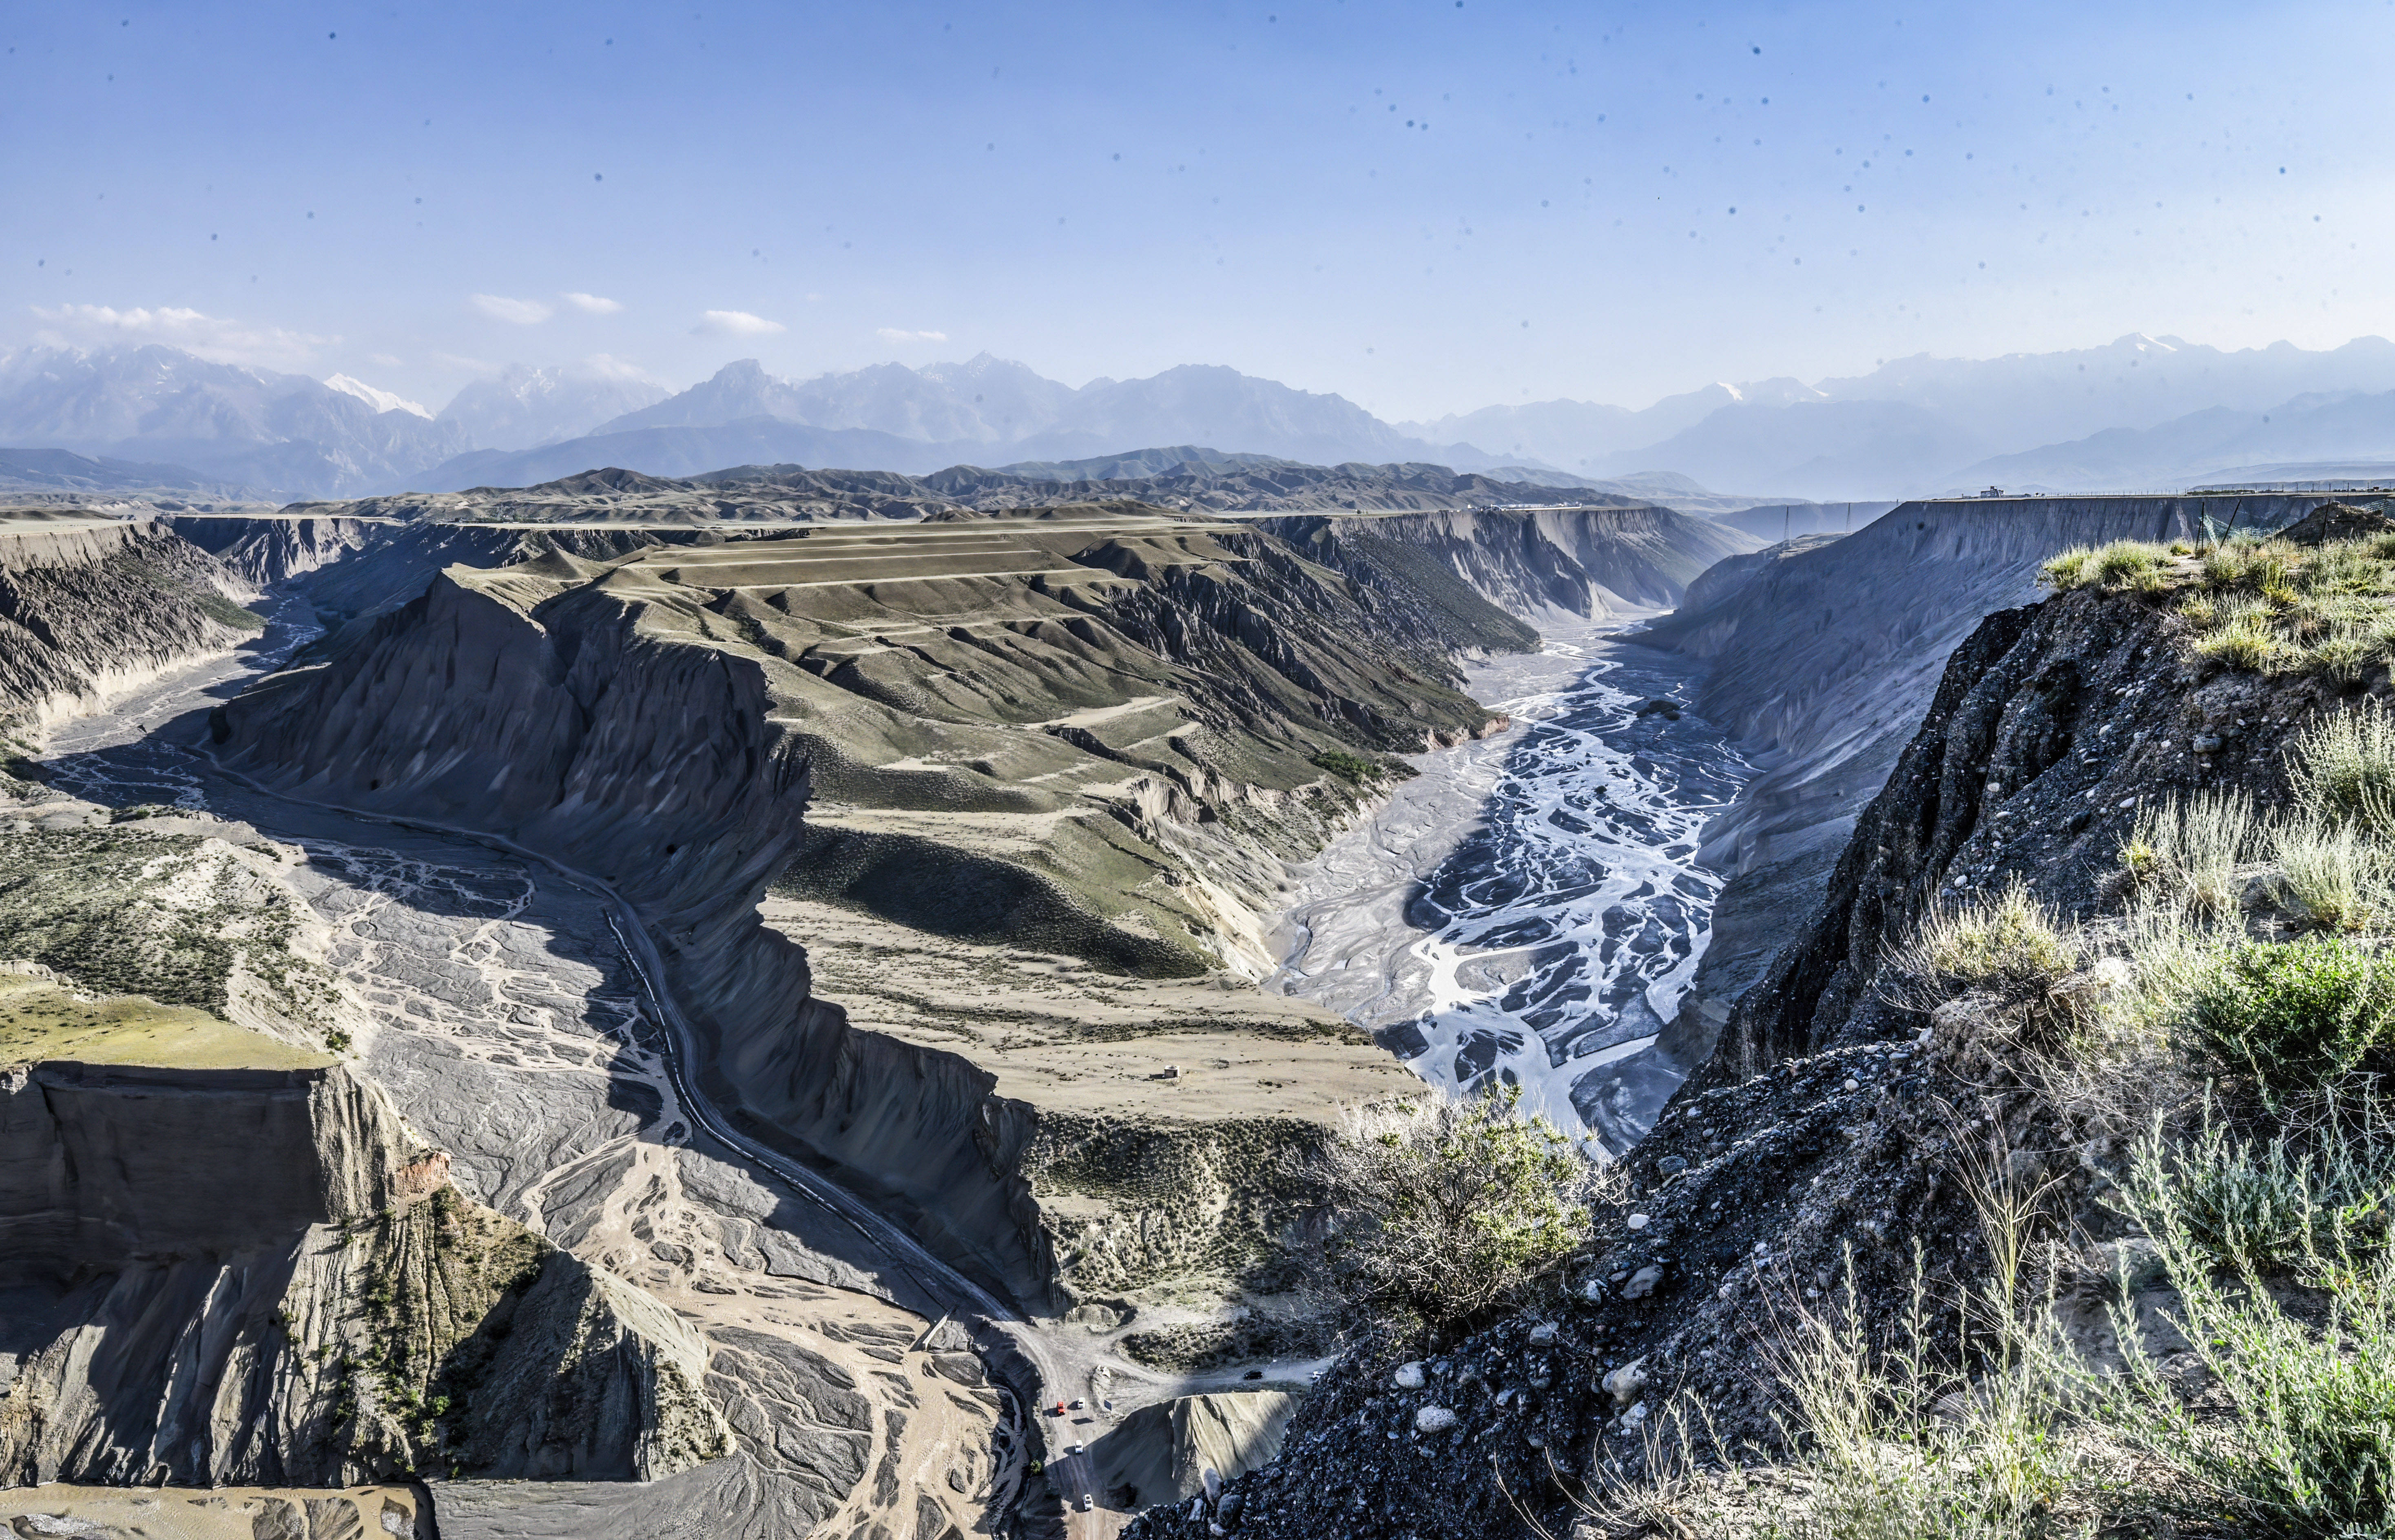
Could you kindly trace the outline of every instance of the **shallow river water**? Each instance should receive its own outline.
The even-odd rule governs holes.
[[[1637,1139],[1680,1071],[1648,1062],[1625,1081],[1623,1064],[1649,1046],[1690,984],[1723,877],[1694,864],[1701,826],[1728,804],[1752,772],[1719,730],[1686,709],[1690,674],[1686,659],[1621,640],[1611,626],[1550,633],[1542,654],[1493,661],[1471,670],[1471,693],[1515,718],[1512,730],[1479,744],[1416,757],[1421,778],[1403,786],[1380,813],[1306,866],[1278,933],[1284,966],[1266,986],[1319,1002],[1368,1028],[1434,1085],[1464,1091],[1496,1079],[1523,1087],[1525,1104],[1569,1126],[1587,1125],[1617,1151]]]

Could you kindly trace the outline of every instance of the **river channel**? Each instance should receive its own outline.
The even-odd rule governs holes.
[[[1568,1127],[1587,1126],[1616,1152],[1637,1140],[1684,1071],[1647,1051],[1690,984],[1724,876],[1695,864],[1703,824],[1727,808],[1753,772],[1723,731],[1689,710],[1693,669],[1687,659],[1629,641],[1619,620],[1603,626],[1549,630],[1542,653],[1492,660],[1469,670],[1468,691],[1515,719],[1509,731],[1471,745],[1414,757],[1419,771],[1376,815],[1301,869],[1298,892],[1275,934],[1284,962],[1265,987],[1321,1003],[1368,1029],[1433,1085],[1465,1093],[1497,1081],[1522,1087],[1524,1104]]]

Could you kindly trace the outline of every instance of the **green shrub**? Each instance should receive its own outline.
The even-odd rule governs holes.
[[[233,629],[250,632],[264,631],[267,621],[212,589],[204,589],[195,598],[196,607],[208,617]]]
[[[2114,1426],[2134,1444],[2161,1458],[2197,1494],[2208,1519],[2224,1507],[2258,1527],[2240,1532],[2329,1540],[2353,1540],[2395,1533],[2395,1247],[2366,1256],[2337,1236],[2308,1273],[2313,1323],[2282,1304],[2248,1267],[2223,1277],[2214,1249],[2199,1239],[2185,1178],[2174,1169],[2163,1141],[2155,1137],[2138,1148],[2124,1194],[2132,1216],[2157,1243],[2180,1303],[2179,1330],[2212,1383],[2202,1407],[2190,1406],[2124,1311],[2117,1316],[2129,1370],[2108,1398]]]
[[[1991,903],[1970,908],[1936,910],[1925,919],[1907,960],[1912,972],[1963,982],[2020,988],[2050,984],[2072,971],[2082,949],[2076,932],[2055,920],[2017,876]]]
[[[2298,732],[2286,750],[2289,778],[2299,803],[2325,819],[2360,824],[2382,839],[2395,839],[2395,716],[2373,701],[2358,708],[2327,716]]]
[[[2273,1092],[2303,1091],[2329,1085],[2360,1069],[2378,1067],[2395,1027],[2395,966],[2369,944],[2318,934],[2285,944],[2247,942],[2225,949],[2210,977],[2197,985],[2186,1020],[2196,1047],[2232,1073],[2250,1073]]]
[[[2141,1157],[2153,1171],[2169,1168],[2175,1204],[2191,1240],[2224,1264],[2254,1272],[2285,1272],[2314,1263],[2338,1248],[2384,1244],[2388,1204],[2395,1199],[2395,1129],[2374,1099],[2351,1108],[2332,1102],[2309,1129],[2282,1125],[2268,1139],[2233,1133],[2208,1107],[2201,1130],[2174,1151],[2149,1150]],[[2157,1202],[2149,1183],[2146,1203]]]
[[[1311,762],[1317,767],[1351,783],[1359,783],[1379,779],[1385,773],[1383,767],[1375,761],[1344,750],[1333,748],[1321,751],[1312,757]]]
[[[1435,1326],[1469,1315],[1570,1253],[1585,1236],[1591,1219],[1586,1202],[1599,1173],[1574,1140],[1542,1115],[1519,1116],[1520,1087],[1502,1086],[1466,1100],[1355,1118],[1306,1170],[1325,1195],[1330,1218],[1319,1256],[1331,1288],[1352,1300],[1411,1312]]]

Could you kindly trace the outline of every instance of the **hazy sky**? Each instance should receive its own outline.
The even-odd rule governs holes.
[[[2395,6],[2371,4],[1534,5],[1510,0],[1263,0],[1233,5],[537,5],[19,4],[0,9],[0,343],[152,337],[317,375],[340,370],[438,405],[480,365],[611,356],[679,386],[746,355],[782,374],[997,352],[1071,382],[1218,362],[1405,417],[1559,395],[1636,404],[1711,380],[1846,374],[1918,350],[1970,356],[2089,345],[2135,330],[2234,347],[2395,333],[2388,255],[2395,208],[2395,145],[2375,82],[2395,62]]]

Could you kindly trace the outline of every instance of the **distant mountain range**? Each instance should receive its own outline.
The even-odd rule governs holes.
[[[2322,352],[2280,345],[2238,352],[2135,335],[2097,349],[1973,361],[1908,358],[1852,378],[1708,386],[1639,410],[1565,400],[1491,408],[1428,422],[1387,423],[1338,395],[1312,393],[1217,366],[1184,365],[1149,377],[1067,386],[991,355],[916,369],[892,363],[793,380],[742,360],[679,393],[608,359],[565,367],[513,366],[470,383],[440,413],[345,374],[324,381],[205,361],[165,347],[0,351],[0,443],[135,463],[157,479],[289,498],[541,484],[602,466],[681,478],[736,464],[796,464],[923,475],[946,466],[1074,462],[1178,445],[1318,466],[1434,465],[1508,481],[1653,497],[1693,511],[1978,490],[1991,481],[2018,491],[2150,490],[2181,486],[2243,467],[2395,462],[2395,344],[2373,336]]]
[[[2169,489],[2215,467],[2278,460],[2349,460],[2385,457],[2395,442],[2362,409],[2331,409],[2333,398],[2395,391],[2395,342],[2369,336],[2321,352],[2283,344],[2235,351],[2135,333],[2098,348],[1970,361],[1917,356],[1887,362],[1864,376],[1709,387],[1637,412],[1567,400],[1502,406],[1398,428],[1431,438],[1467,434],[1475,443],[1601,479],[1641,470],[1673,470],[1712,486],[1754,488],[1824,499],[1975,490],[1991,480],[2023,490],[2074,491]],[[2283,454],[2258,446],[2303,444]],[[2266,415],[2280,432],[2259,434]]]
[[[635,371],[602,359],[579,364],[542,367],[516,364],[467,384],[440,415],[440,420],[455,425],[463,434],[469,450],[517,449],[572,439],[589,433],[600,424],[659,402],[670,392]]]
[[[179,473],[182,479],[239,482],[270,496],[361,492],[404,484],[466,448],[465,434],[454,425],[428,419],[405,403],[384,409],[351,390],[308,377],[205,361],[178,349],[149,345],[91,350],[39,348],[0,354],[0,445],[68,450],[93,458],[135,461]]]
[[[433,490],[532,483],[598,465],[619,465],[667,477],[691,476],[726,464],[787,462],[921,472],[979,459],[1065,459],[1128,452],[1160,443],[1203,443],[1312,464],[1423,462],[1466,470],[1493,469],[1506,462],[1468,443],[1435,444],[1405,434],[1339,396],[1309,393],[1218,366],[1184,365],[1138,381],[1100,379],[1076,389],[986,354],[964,362],[913,369],[893,363],[797,381],[769,375],[756,360],[735,362],[693,388],[605,422],[586,436],[509,454],[469,454],[438,468],[426,484]]]

